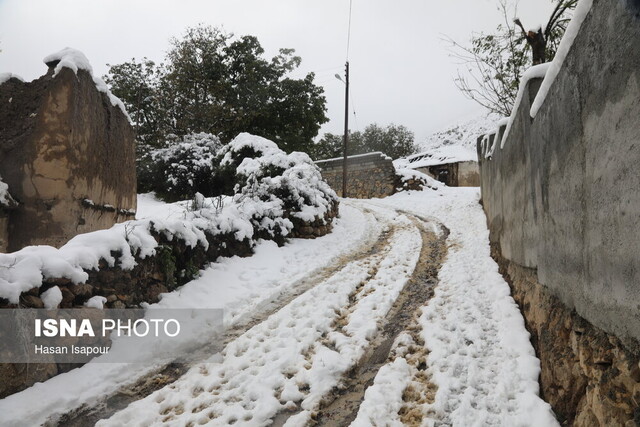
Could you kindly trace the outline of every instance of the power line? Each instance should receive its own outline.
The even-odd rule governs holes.
[[[352,7],[352,0],[350,0],[349,7],[349,12],[348,31],[347,44],[346,57],[348,63],[349,55],[350,43],[351,27]]]

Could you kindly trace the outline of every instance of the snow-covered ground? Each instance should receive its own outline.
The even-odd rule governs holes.
[[[374,203],[378,205],[395,207],[436,218],[450,229],[448,257],[438,275],[439,281],[434,297],[423,310],[419,319],[420,335],[429,353],[426,362],[426,372],[437,387],[434,403],[420,405],[417,409],[422,412],[424,425],[487,426],[550,426],[557,425],[549,405],[539,398],[538,378],[540,367],[524,325],[524,321],[496,264],[491,258],[485,217],[478,202],[480,191],[476,189],[444,187],[440,192],[402,193]],[[401,402],[400,390],[411,384],[419,383],[417,369],[408,365],[402,356],[380,370],[374,384],[367,392],[355,425],[397,425],[396,412],[381,413],[380,408],[396,409]],[[399,340],[398,345],[407,345]]]
[[[258,244],[252,257],[222,259],[201,272],[200,277],[174,292],[165,295],[156,307],[225,308],[225,327],[232,328],[251,317],[252,313],[263,307],[269,307],[269,303],[284,294],[296,292],[296,287],[306,285],[303,280],[330,266],[343,255],[369,246],[377,239],[382,227],[371,214],[343,205],[340,211],[341,217],[335,223],[333,233],[314,240],[295,239],[279,249],[273,242],[264,241]],[[21,392],[0,400],[1,425],[13,426],[38,425],[52,415],[61,414],[105,395],[112,393],[120,387],[132,383],[138,378],[158,368],[158,364],[124,364],[90,363],[79,368],[37,384]],[[158,217],[168,220],[180,218],[184,213],[185,202],[167,205],[154,199],[151,195],[140,195],[138,214],[140,218]]]
[[[488,236],[477,189],[437,187],[401,194],[384,199],[342,201],[340,217],[332,234],[313,240],[295,240],[281,248],[267,241],[259,244],[253,257],[223,259],[204,270],[198,278],[177,291],[164,296],[157,307],[225,308],[225,326],[235,331],[224,350],[221,363],[199,363],[179,379],[99,423],[106,426],[136,425],[268,425],[276,417],[290,426],[308,424],[358,362],[383,325],[388,312],[414,271],[423,244],[416,223],[420,217],[449,228],[448,254],[439,273],[435,295],[417,315],[414,329],[398,336],[390,360],[378,372],[373,385],[368,388],[353,426],[401,425],[402,414],[411,413],[415,425],[465,425],[557,426],[548,404],[538,397],[539,366],[522,318],[494,261],[490,258]],[[59,376],[0,401],[2,425],[37,425],[54,414],[65,412],[110,393],[147,372],[137,365],[90,363],[81,368]],[[182,216],[180,205],[165,206],[148,196],[141,196],[138,216]],[[424,397],[430,389],[432,398],[409,398],[406,392],[410,387]],[[425,354],[420,365],[412,353]]]

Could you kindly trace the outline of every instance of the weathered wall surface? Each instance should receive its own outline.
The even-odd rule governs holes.
[[[41,244],[59,246],[76,234],[109,227],[117,222],[131,218],[136,207],[135,151],[134,131],[120,108],[112,106],[106,95],[99,92],[89,73],[80,69],[77,74],[65,67],[54,77],[51,67],[46,75],[30,83],[12,79],[0,86],[0,174],[9,186],[11,193],[20,205],[10,213],[8,250],[13,251],[28,245]]]
[[[426,174],[437,180],[441,181],[448,186],[457,187],[476,187],[480,186],[480,175],[478,163],[473,161],[463,161],[437,165],[414,168],[418,171]]]
[[[382,153],[376,152],[362,155],[348,157],[347,164],[347,196],[353,198],[380,198],[394,194],[396,187],[396,178],[395,169],[391,159]],[[317,161],[316,165],[320,167],[323,177],[338,195],[342,197],[343,163],[342,158],[322,161]]]
[[[478,163],[473,161],[467,161],[458,163],[458,187],[480,187],[480,176]]]
[[[636,255],[640,236],[640,175],[637,170],[640,159],[640,52],[640,3],[636,0],[594,0],[593,5],[543,105],[534,120],[530,116],[530,107],[541,81],[530,81],[523,100],[517,108],[513,124],[501,150],[503,129],[484,148],[479,144],[483,205],[488,219],[492,243],[500,248],[496,257],[517,267],[534,272],[534,279],[570,314],[572,310],[597,331],[617,338],[616,352],[626,352],[635,376],[626,376],[626,388],[610,398],[620,407],[626,401],[640,402],[637,369],[640,334],[640,258]],[[582,396],[591,403],[575,416],[583,426],[595,420],[585,413],[594,414],[602,402],[588,393]],[[612,378],[592,376],[583,384],[586,392]],[[567,347],[572,344],[559,334],[546,336]],[[549,394],[560,383],[543,383],[543,393]],[[594,360],[589,369],[611,366],[610,362]],[[529,330],[535,329],[536,322],[524,308]],[[541,359],[550,356],[539,343],[535,343]],[[627,413],[628,419],[640,422],[640,414]],[[492,143],[496,146],[490,159],[484,157]],[[576,381],[583,377],[573,372]],[[598,347],[602,352],[609,344]]]

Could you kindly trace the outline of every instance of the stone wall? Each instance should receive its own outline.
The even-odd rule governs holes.
[[[633,425],[640,422],[637,410],[640,401],[638,365],[640,350],[640,258],[636,255],[640,235],[640,175],[636,172],[640,157],[640,55],[640,3],[636,0],[595,0],[562,67],[536,117],[531,119],[530,108],[540,86],[541,79],[529,80],[521,103],[516,106],[510,131],[503,142],[504,127],[478,146],[481,174],[482,200],[489,224],[491,242],[497,249],[494,255],[511,275],[514,295],[520,303],[542,364],[542,393],[570,425]],[[576,388],[567,389],[572,382]]]
[[[353,198],[381,198],[394,194],[396,187],[396,173],[391,159],[379,151],[367,154],[348,157],[347,166],[347,196]],[[342,197],[343,163],[343,158],[318,161],[316,163],[321,169],[323,177],[338,195]]]
[[[45,76],[27,84],[14,77],[0,86],[0,173],[19,205],[8,217],[8,251],[14,251],[29,245],[44,244],[58,247],[77,234],[110,227],[117,222],[132,218],[136,207],[135,150],[134,131],[124,113],[118,108],[113,106],[106,95],[98,91],[92,77],[87,71],[78,70],[77,75],[69,68],[64,68],[54,77],[52,67]]]

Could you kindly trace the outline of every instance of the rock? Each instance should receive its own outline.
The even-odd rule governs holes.
[[[44,304],[40,298],[36,296],[29,294],[22,294],[20,298],[20,305],[25,307],[42,309],[43,307],[44,309]]]
[[[83,297],[87,297],[87,299],[93,295],[93,287],[89,284],[77,284],[69,287],[70,291],[76,296]]]
[[[116,309],[125,309],[126,307],[126,305],[121,301],[117,300],[112,303],[108,304],[109,306],[109,308]]]

